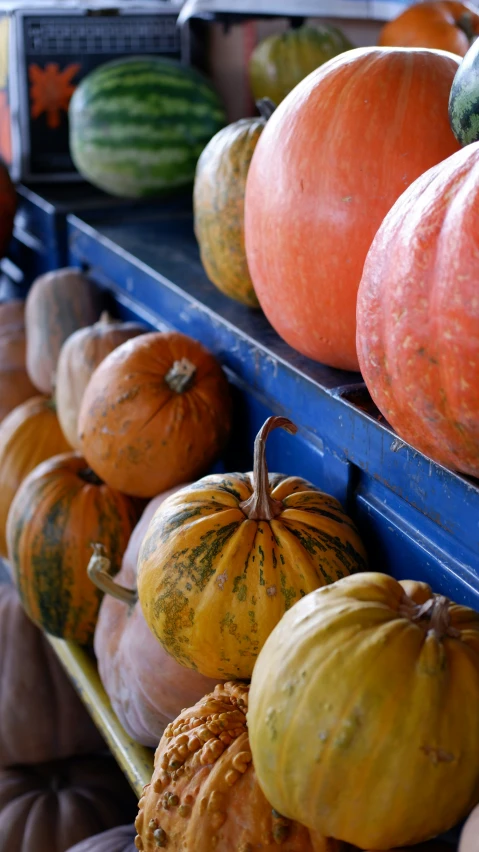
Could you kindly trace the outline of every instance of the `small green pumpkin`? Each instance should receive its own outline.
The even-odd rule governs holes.
[[[250,83],[255,99],[268,97],[278,105],[297,84],[317,68],[335,56],[354,47],[339,29],[329,26],[316,27],[304,26],[296,29],[290,29],[283,33],[271,35],[259,43],[251,55],[249,66]]]
[[[219,131],[206,146],[197,164],[194,189],[194,227],[200,250],[201,258],[206,273],[213,284],[226,295],[249,307],[258,308],[259,306],[247,265],[244,237],[244,199],[248,170],[258,140],[275,105],[266,98],[257,102],[261,115],[257,117],[242,119]]]

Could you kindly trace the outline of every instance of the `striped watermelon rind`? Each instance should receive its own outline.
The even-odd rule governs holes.
[[[452,131],[460,144],[466,145],[479,140],[479,40],[476,40],[462,61],[454,78],[449,101],[449,118]]]
[[[113,195],[132,198],[153,195],[192,184],[198,157],[213,135],[226,124],[226,116],[218,95],[206,79],[193,69],[167,58],[142,56],[116,60],[99,67],[81,81],[71,100],[69,111],[71,156],[79,172],[93,184]]]

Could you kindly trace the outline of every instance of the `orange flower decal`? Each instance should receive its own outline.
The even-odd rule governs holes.
[[[70,100],[75,88],[71,81],[81,68],[81,64],[71,64],[61,72],[57,63],[47,63],[44,69],[35,64],[29,65],[29,70],[31,106],[31,118],[37,118],[45,112],[48,127],[55,129],[60,125],[60,117],[61,111],[67,111]]]

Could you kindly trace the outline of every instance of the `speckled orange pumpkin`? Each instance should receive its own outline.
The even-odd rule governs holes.
[[[92,641],[101,594],[88,578],[87,569],[94,542],[103,541],[109,550],[114,574],[119,570],[122,558],[139,513],[137,502],[110,488],[99,480],[79,454],[66,453],[49,460],[35,468],[23,482],[11,505],[7,522],[8,554],[14,578],[27,614],[39,626],[52,635],[86,644]]]
[[[104,359],[91,377],[82,400],[78,427],[82,451],[92,469],[112,487],[137,497],[153,497],[169,488],[194,478],[205,472],[223,448],[230,430],[230,399],[227,379],[218,361],[196,340],[176,332],[154,332],[141,335],[119,346]]]
[[[250,678],[257,657],[267,637],[286,611],[306,594],[349,573],[366,568],[366,556],[356,528],[337,500],[300,478],[268,473],[265,455],[265,442],[271,430],[280,426],[291,432],[297,431],[295,425],[285,417],[270,417],[255,438],[254,474],[220,474],[208,476],[170,498],[156,511],[144,539],[138,562],[138,594],[147,623],[164,647],[178,662],[207,676],[221,680]]]
[[[142,852],[156,852],[164,846],[169,852],[263,852],[336,852],[341,844],[309,833],[303,826],[285,819],[271,808],[257,783],[249,743],[246,718],[249,686],[238,682],[230,682],[216,688],[192,708],[184,710],[166,730],[155,754],[155,770],[150,784],[145,787],[135,825],[137,829],[136,848]]]
[[[216,287],[228,296],[250,307],[260,307],[247,266],[244,239],[244,201],[246,182],[249,166],[258,140],[270,115],[274,109],[274,104],[266,99],[258,103],[261,113],[260,117],[242,119],[219,131],[210,141],[199,158],[196,170],[194,189],[194,227],[200,250],[202,263],[209,278]]]

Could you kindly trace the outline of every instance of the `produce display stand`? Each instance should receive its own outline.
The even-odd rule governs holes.
[[[435,591],[479,610],[479,483],[444,469],[398,438],[375,408],[359,374],[333,370],[300,356],[276,335],[261,312],[247,309],[226,298],[209,282],[203,270],[193,232],[191,204],[183,199],[143,206],[90,204],[72,214],[38,193],[22,189],[14,245],[9,262],[18,263],[26,290],[32,270],[42,263],[51,268],[66,263],[82,268],[108,293],[112,309],[119,317],[140,319],[153,329],[176,329],[197,338],[219,358],[230,378],[235,408],[233,434],[220,464],[227,470],[251,470],[253,438],[267,416],[280,413],[291,418],[300,427],[296,437],[277,429],[268,440],[269,469],[302,476],[338,498],[357,522],[369,555],[370,567],[400,578],[428,581]],[[59,640],[49,640],[137,794],[150,777],[153,753],[132,742],[122,730],[101,685],[93,658],[85,650]],[[22,257],[29,257],[21,248],[32,235],[47,248],[39,261],[33,241],[30,255],[36,260],[21,267]],[[457,843],[457,831],[446,838]]]
[[[103,735],[107,744],[137,796],[140,797],[144,786],[149,783],[153,770],[153,751],[138,744],[129,737],[120,724],[113,710],[99,677],[93,654],[77,644],[47,635],[48,640],[95,723]]]

